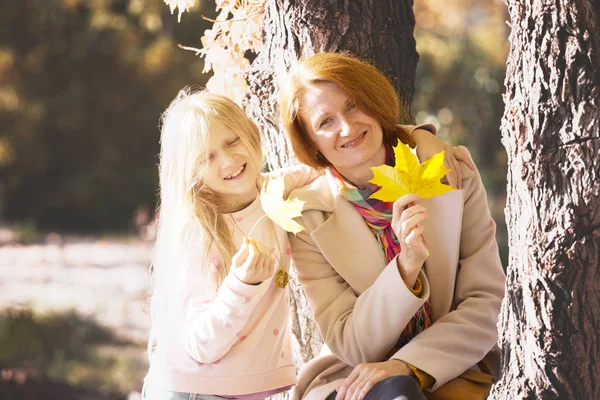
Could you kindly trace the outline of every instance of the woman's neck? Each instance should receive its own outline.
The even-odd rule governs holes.
[[[380,165],[385,164],[386,160],[386,150],[384,145],[382,145],[375,155],[369,160],[360,165],[347,168],[336,168],[340,174],[358,188],[364,188],[368,186],[369,182],[374,176],[371,168]]]

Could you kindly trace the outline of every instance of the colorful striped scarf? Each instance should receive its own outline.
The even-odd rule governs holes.
[[[379,190],[379,186],[371,183],[362,189],[355,186],[344,178],[337,170],[331,167],[330,171],[337,181],[339,185],[341,195],[353,204],[355,208],[362,216],[377,240],[382,257],[386,264],[393,260],[396,255],[400,253],[401,249],[399,242],[391,226],[393,203],[369,198],[370,195]],[[416,313],[402,333],[396,346],[402,347],[418,334],[431,325],[431,313],[430,300],[428,299]],[[390,146],[386,146],[386,165],[395,166],[394,152]]]

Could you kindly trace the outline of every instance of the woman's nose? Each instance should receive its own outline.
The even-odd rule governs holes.
[[[340,117],[340,132],[341,136],[349,136],[351,133],[352,128],[350,120],[346,118],[342,117],[341,119]]]

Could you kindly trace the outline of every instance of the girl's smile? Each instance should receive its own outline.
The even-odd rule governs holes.
[[[224,178],[226,180],[233,180],[240,177],[240,175],[244,173],[246,168],[246,165],[248,164],[243,164],[242,166],[235,171],[230,175]]]

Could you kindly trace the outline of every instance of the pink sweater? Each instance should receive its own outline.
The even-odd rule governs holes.
[[[169,323],[168,333],[160,338],[150,360],[150,370],[145,380],[149,386],[171,391],[248,398],[264,398],[278,391],[286,390],[296,382],[296,369],[294,365],[289,321],[290,317],[288,288],[283,289],[276,286],[272,278],[257,285],[246,285],[230,272],[217,292],[209,276],[202,273],[203,249],[199,245],[188,259],[182,293],[163,310]],[[278,260],[274,270],[289,270],[291,252],[287,233],[265,217],[253,230],[251,238],[262,242],[266,248],[271,250]],[[228,220],[236,248],[241,246],[243,238],[240,229],[246,235],[264,214],[258,197],[250,206],[231,215]],[[294,169],[295,175],[286,176],[286,192],[312,180],[317,176],[304,168]],[[241,396],[249,394],[259,394],[259,396]]]

